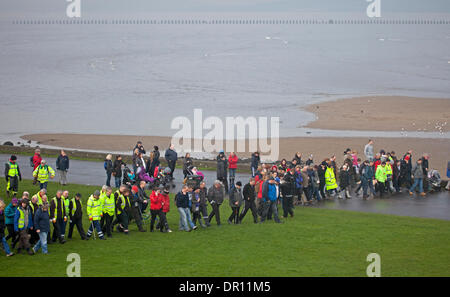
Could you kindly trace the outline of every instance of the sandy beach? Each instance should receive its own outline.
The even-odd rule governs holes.
[[[396,96],[367,96],[339,100],[310,105],[303,109],[316,114],[316,119],[305,127],[335,130],[407,131],[444,132],[450,131],[450,99],[423,98]]]

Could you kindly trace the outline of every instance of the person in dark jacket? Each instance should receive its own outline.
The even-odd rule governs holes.
[[[60,153],[56,161],[56,167],[57,171],[59,174],[59,181],[61,185],[66,185],[67,183],[67,173],[69,169],[69,158],[63,149]]]
[[[220,151],[217,157],[216,156],[217,164],[217,180],[219,180],[224,186],[226,193],[228,193],[228,179],[227,181],[228,174],[227,169],[228,171],[228,161],[223,151]]]
[[[208,200],[212,208],[212,210],[208,218],[208,222],[212,223],[211,222],[212,219],[215,215],[217,224],[219,226],[221,225],[220,218],[220,206],[223,202],[224,201],[225,193],[224,187],[221,181],[220,180],[216,180],[213,185],[208,191]]]
[[[74,226],[76,226],[79,234],[80,235],[82,240],[86,240],[86,234],[83,227],[82,222],[82,217],[83,213],[81,199],[82,195],[79,193],[77,193],[74,198],[70,201],[69,208],[69,216],[70,220],[68,238],[71,239],[72,237]]]
[[[154,172],[156,167],[160,165],[160,154],[158,146],[154,146],[154,149],[150,155],[150,166],[147,166],[148,172],[150,176],[153,176]]]
[[[29,242],[29,236],[28,231],[33,229],[34,225],[29,207],[28,205],[29,203],[28,199],[24,198],[20,200],[20,206],[16,210],[14,218],[14,230],[18,235],[19,239],[18,240],[18,246],[17,251],[18,255],[24,247],[30,256],[34,254],[32,249],[30,249],[31,246]]]
[[[129,210],[130,218],[133,218],[135,221],[139,231],[141,232],[145,232],[147,231],[143,228],[142,215],[140,211],[140,205],[144,202],[140,200],[140,196],[138,194],[139,190],[138,186],[134,185],[133,184],[130,194],[129,198],[130,202],[130,206]]]
[[[232,187],[229,199],[229,203],[232,210],[232,212],[229,218],[228,219],[228,223],[231,224],[231,223],[238,224],[240,223],[239,218],[239,211],[242,204],[244,200],[242,192],[242,184],[239,180],[235,185],[236,186]]]
[[[339,174],[340,184],[339,182],[340,192],[345,192],[345,197],[347,198],[351,198],[349,191],[350,185],[350,180],[351,176],[350,174],[350,170],[346,162],[341,168]]]
[[[9,240],[11,237],[11,241],[13,244],[12,248],[14,249],[14,242],[16,242],[17,236],[18,235],[14,230],[14,217],[19,203],[17,198],[13,198],[8,206],[6,207],[5,212],[5,224],[8,231],[8,236],[4,239]]]
[[[174,146],[172,143],[169,148],[165,151],[165,158],[171,171],[170,176],[173,180],[173,175],[176,165],[177,159],[178,159],[176,151],[174,150]]]
[[[191,169],[193,166],[193,160],[190,155],[190,153],[186,153],[183,163],[183,170],[184,178],[188,177],[187,176],[192,174]]]
[[[125,164],[122,160],[122,159],[121,155],[117,155],[113,165],[113,169],[112,174],[114,176],[115,180],[115,184],[116,188],[119,188],[121,184],[122,172],[122,166],[126,165]]]
[[[367,199],[369,196],[367,192],[368,188],[370,189],[372,195],[375,196],[374,184],[373,183],[375,177],[374,170],[374,162],[372,161],[366,160],[363,167],[362,167],[360,176],[363,192],[363,199]]]
[[[400,185],[409,188],[411,187],[412,183],[411,177],[412,173],[411,174],[410,160],[409,158],[405,158],[401,160],[400,177]]]
[[[243,189],[244,207],[241,213],[239,218],[239,222],[243,222],[242,221],[249,209],[251,210],[253,216],[254,222],[254,223],[258,223],[258,217],[256,205],[255,200],[256,199],[255,186],[256,183],[255,178],[251,177],[249,182],[245,185]]]
[[[280,187],[282,198],[283,214],[283,218],[287,218],[289,214],[292,218],[294,215],[294,211],[293,198],[295,194],[296,190],[295,178],[294,174],[294,170],[289,170],[280,183]]]
[[[112,185],[110,183],[111,177],[113,170],[112,155],[110,154],[109,153],[106,157],[105,161],[104,166],[106,173],[107,177],[106,182],[106,186],[110,186],[109,187]]]
[[[206,183],[203,181],[201,181],[200,183],[199,190],[200,188],[199,195],[200,199],[199,204],[199,211],[201,216],[202,216],[205,223],[208,228],[210,225],[208,219],[207,205],[208,197],[207,199],[208,193],[208,191],[206,187]]]
[[[142,141],[138,141],[136,145],[133,150],[134,153],[137,148],[138,150],[138,151],[144,155],[146,154],[145,148],[144,147],[142,143]]]
[[[260,156],[259,152],[254,152],[251,156],[251,167],[252,177],[255,177],[258,167],[260,164]]]
[[[197,229],[197,226],[195,226],[191,219],[190,212],[190,204],[191,202],[189,198],[188,187],[189,186],[184,185],[181,191],[176,194],[175,200],[180,216],[180,222],[179,224],[180,230],[184,230],[188,232]]]
[[[264,183],[263,186],[263,202],[264,204],[263,209],[263,213],[261,219],[261,224],[268,218],[269,210],[270,209],[276,223],[281,223],[278,216],[278,210],[277,205],[279,197],[278,183],[278,179],[272,177]]]
[[[34,226],[36,231],[39,235],[39,240],[33,248],[33,253],[37,253],[41,247],[43,254],[48,254],[47,237],[50,232],[50,228],[49,207],[48,203],[43,203],[36,212],[34,219]]]
[[[3,248],[3,249],[5,252],[7,257],[13,256],[15,254],[13,253],[12,253],[8,244],[5,238],[5,233],[4,231],[6,226],[5,223],[5,215],[4,210],[5,212],[5,206],[6,206],[3,200],[0,199],[0,237],[2,242]]]

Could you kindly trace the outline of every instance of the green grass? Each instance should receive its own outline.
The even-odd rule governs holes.
[[[0,276],[65,276],[67,267],[66,255],[75,252],[81,256],[81,276],[362,276],[366,276],[366,258],[369,253],[378,253],[381,257],[381,276],[450,276],[450,221],[405,217],[358,212],[301,207],[296,208],[294,217],[286,219],[284,224],[276,224],[271,221],[264,224],[253,224],[250,212],[241,225],[229,225],[225,222],[231,211],[226,201],[221,207],[222,227],[217,227],[214,220],[211,228],[188,232],[178,231],[179,214],[173,203],[168,218],[173,233],[165,234],[158,232],[139,233],[134,222],[130,224],[130,236],[113,232],[113,238],[105,241],[82,241],[74,230],[74,238],[63,245],[57,244],[49,245],[50,255],[16,255],[10,258],[0,256]],[[66,187],[72,195],[77,192],[82,193],[84,202],[98,186],[70,185]],[[27,190],[33,195],[39,189],[28,181],[20,183],[20,191]],[[48,187],[49,193],[54,193],[59,185],[51,182]],[[2,179],[0,186],[4,194],[5,183]],[[85,216],[85,231],[88,224]]]

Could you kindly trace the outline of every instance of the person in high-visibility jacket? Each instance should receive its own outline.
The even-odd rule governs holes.
[[[55,177],[55,172],[50,166],[46,165],[46,161],[42,160],[40,165],[33,171],[33,177],[35,177],[40,184],[40,189],[47,188],[49,177],[52,179]]]
[[[375,177],[377,184],[377,190],[379,191],[380,195],[380,197],[382,197],[384,192],[385,192],[386,188],[387,173],[386,172],[386,162],[382,162],[377,168],[376,170]]]
[[[67,222],[67,217],[66,210],[64,202],[64,199],[62,195],[63,191],[62,190],[58,190],[55,197],[50,201],[50,220],[52,220],[54,229],[52,236],[52,242],[54,242],[58,239],[61,244],[65,244],[65,222]]]
[[[90,225],[89,230],[88,228],[86,240],[89,240],[93,233],[95,228],[100,239],[105,240],[104,235],[101,229],[100,222],[101,219],[103,215],[102,204],[101,200],[100,199],[100,191],[96,190],[89,198],[87,204],[87,213],[89,217]]]
[[[392,175],[393,177],[393,171],[391,163],[389,161],[387,162],[386,163],[386,176],[387,180],[386,181],[386,190],[389,190],[391,194],[395,190],[393,186]]]
[[[86,236],[82,223],[82,216],[83,212],[82,208],[81,199],[82,195],[79,193],[77,193],[74,198],[71,199],[69,203],[69,215],[70,219],[68,238],[71,239],[72,237],[74,226],[76,226],[79,234],[80,234],[82,240],[86,240]]]
[[[116,219],[113,223],[113,228],[115,224],[119,224],[117,228],[119,232],[123,232],[128,235],[128,228],[129,218],[128,214],[130,207],[130,203],[129,198],[130,192],[126,185],[121,185],[119,189],[114,193],[115,205]]]
[[[47,190],[45,188],[41,188],[39,192],[32,196],[33,197],[37,197],[37,203],[40,207],[44,202],[48,202],[49,201],[44,200],[44,196],[46,197]]]
[[[325,172],[325,179],[326,191],[331,195],[334,191],[334,195],[338,194],[340,198],[340,192],[339,195],[337,189],[338,187],[334,171],[334,167],[332,165],[330,161],[328,164],[327,162],[327,168]]]
[[[65,212],[67,217],[69,217],[69,207],[70,203],[69,192],[68,190],[64,190],[62,194],[62,199],[64,200]],[[67,220],[65,221],[64,222],[64,230],[66,230],[68,220]]]
[[[112,237],[112,224],[115,212],[115,199],[113,194],[112,193],[112,188],[108,186],[107,185],[105,192],[100,195],[100,200],[102,201],[103,207],[103,216],[101,220],[101,226],[102,230],[107,236],[108,237]]]
[[[10,158],[9,163],[5,163],[5,171],[4,173],[7,185],[6,188],[7,197],[16,197],[18,192],[19,183],[22,179],[19,166],[16,162],[17,161],[17,157],[13,154]]]
[[[25,198],[20,200],[20,206],[16,210],[14,218],[14,230],[19,236],[18,240],[18,244],[17,249],[19,255],[22,249],[26,249],[29,255],[33,255],[34,253],[29,242],[29,236],[28,231],[33,230],[34,224],[31,213],[28,206],[29,202],[28,199]]]

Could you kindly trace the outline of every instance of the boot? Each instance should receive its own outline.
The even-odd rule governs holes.
[[[422,196],[426,196],[426,193],[425,192],[421,192],[420,195]]]
[[[349,192],[349,190],[347,190],[345,191],[346,195],[346,198],[349,198],[350,200],[351,196]]]

